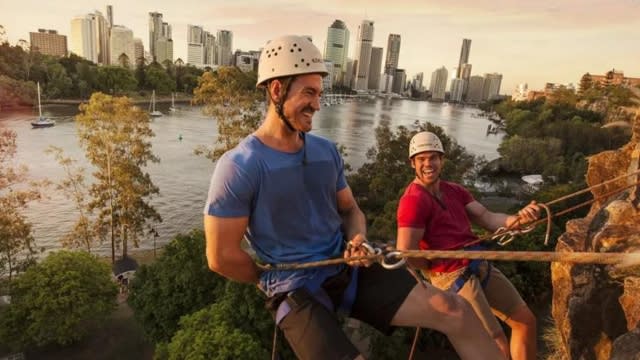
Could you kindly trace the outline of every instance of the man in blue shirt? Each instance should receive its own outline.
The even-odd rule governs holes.
[[[386,333],[394,326],[417,326],[434,328],[446,334],[463,359],[501,359],[500,353],[467,303],[457,295],[443,292],[431,286],[418,285],[406,270],[386,270],[377,264],[359,262],[308,269],[261,272],[250,255],[241,248],[241,240],[246,237],[260,262],[275,264],[324,260],[341,256],[350,257],[366,255],[366,222],[345,179],[342,159],[335,145],[326,139],[310,134],[313,114],[320,109],[322,79],[327,73],[320,51],[304,36],[284,36],[267,43],[260,56],[257,86],[266,88],[268,107],[264,121],[256,131],[219,159],[213,172],[204,218],[208,264],[212,270],[230,279],[258,285],[265,293],[276,320],[297,356],[302,359],[359,359],[363,358],[340,328],[335,312],[341,310],[351,317],[364,321]]]

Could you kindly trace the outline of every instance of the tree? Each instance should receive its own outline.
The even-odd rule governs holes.
[[[0,338],[7,340],[12,347],[22,350],[34,345],[43,346],[49,344],[67,345],[81,339],[92,327],[100,325],[115,310],[117,287],[112,280],[109,266],[90,254],[82,252],[59,251],[50,254],[43,261],[27,270],[24,274],[15,280],[11,291],[12,302],[0,322]]]
[[[232,282],[228,282],[224,290],[224,296],[215,303],[192,314],[183,317],[180,321],[180,329],[176,332],[168,346],[168,359],[172,360],[183,359],[187,353],[187,358],[220,360],[233,359],[264,359],[269,358],[271,350],[274,325],[271,317],[264,307],[264,300],[258,289],[254,286]],[[289,350],[285,358],[294,358]]]
[[[153,62],[146,67],[145,72],[145,78],[146,84],[149,89],[155,89],[156,93],[161,94],[167,94],[175,90],[175,81],[165,70],[159,63]]]
[[[123,52],[118,57],[118,64],[122,67],[128,69],[130,68],[130,60],[127,54]]]
[[[97,224],[92,218],[90,208],[86,199],[88,194],[88,189],[84,181],[84,169],[75,167],[76,160],[64,156],[62,148],[51,146],[45,151],[49,154],[52,154],[57,162],[63,167],[65,173],[65,177],[61,182],[56,185],[57,190],[62,191],[74,204],[79,216],[71,232],[66,235],[62,238],[62,245],[65,247],[84,247],[88,253],[91,253],[91,247],[99,238],[99,229],[93,227]]]
[[[144,167],[150,162],[156,163],[160,161],[153,153],[150,138],[155,136],[149,126],[150,118],[143,110],[133,105],[128,97],[113,97],[100,93],[94,93],[88,103],[80,106],[80,113],[76,118],[78,133],[86,157],[96,169],[93,174],[96,180],[91,186],[90,191],[92,198],[89,203],[90,209],[97,211],[98,226],[102,233],[111,233],[112,261],[115,262],[115,249],[117,244],[122,244],[122,255],[126,256],[129,241],[136,247],[146,230],[151,231],[153,223],[162,221],[161,217],[150,203],[151,198],[160,191],[153,183],[149,174],[144,171]]]
[[[27,266],[33,263],[33,257],[35,253],[34,242],[31,232],[31,225],[22,213],[28,202],[40,198],[40,193],[35,184],[27,187],[19,186],[27,181],[27,167],[15,167],[12,162],[16,152],[16,133],[10,130],[2,129],[0,133],[0,209],[0,266],[0,278],[7,276],[10,283],[14,274],[24,271]]]
[[[152,265],[143,265],[137,270],[136,277],[130,285],[128,303],[134,311],[135,318],[142,326],[146,335],[157,343],[168,342],[177,330],[180,318],[201,309],[214,302],[222,294],[226,280],[209,270],[205,256],[204,237],[202,231],[194,231],[187,235],[178,235],[165,247],[162,255]]]
[[[226,151],[234,147],[244,138],[257,128],[262,118],[261,101],[263,97],[262,93],[257,91],[255,87],[256,81],[255,73],[244,73],[235,67],[223,67],[218,68],[215,72],[205,72],[198,81],[198,86],[194,91],[194,103],[206,105],[205,113],[214,117],[217,122],[219,135],[213,148],[200,147],[196,149],[196,154],[204,154],[208,159],[215,160]]]
[[[103,66],[98,68],[98,75],[97,73],[99,87],[102,91],[111,93],[112,94],[117,94],[135,90],[137,86],[137,82],[131,71],[127,68],[116,66]]]
[[[139,90],[140,89],[145,89],[147,88],[146,77],[146,61],[144,57],[141,57],[137,59],[136,60],[135,77],[137,81]]]

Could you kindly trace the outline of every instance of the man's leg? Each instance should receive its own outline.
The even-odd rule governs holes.
[[[497,346],[495,341],[491,338],[467,301],[458,295],[438,289],[429,284],[425,286],[418,284],[413,288],[392,319],[391,324],[398,326],[417,326],[431,328],[442,332],[447,336],[459,355],[463,359],[486,360],[504,359],[504,356]]]
[[[536,330],[537,332],[536,318],[526,304],[524,304],[517,308],[505,322],[511,329],[511,352],[513,360],[532,360],[536,358],[537,347],[536,340]]]
[[[305,360],[311,360],[315,359],[322,360],[326,359],[347,360],[358,359],[359,353],[343,331],[338,322],[336,315],[305,292],[296,297],[294,302],[288,302],[292,309],[280,322],[279,326],[298,359]]]

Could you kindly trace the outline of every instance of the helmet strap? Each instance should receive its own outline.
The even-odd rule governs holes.
[[[292,132],[297,131],[290,122],[287,118],[284,113],[284,103],[287,96],[290,85],[294,81],[295,75],[290,77],[282,78],[278,79],[281,84],[280,99],[276,102],[271,95],[271,93],[269,90],[268,92],[270,99],[275,105],[276,112],[282,121],[288,129]]]

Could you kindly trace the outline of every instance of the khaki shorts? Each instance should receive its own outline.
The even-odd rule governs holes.
[[[458,293],[469,302],[491,336],[494,337],[503,332],[502,328],[496,319],[496,317],[503,321],[509,319],[515,310],[522,305],[526,304],[510,281],[495,266],[491,266],[491,274],[484,290],[481,282],[476,275],[471,276]],[[431,282],[436,287],[445,290],[449,289],[458,277],[464,272],[465,268],[462,268],[453,272],[445,273],[424,272],[424,274]],[[488,262],[483,261],[479,267],[481,280],[484,280],[487,274]]]

